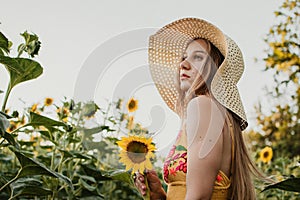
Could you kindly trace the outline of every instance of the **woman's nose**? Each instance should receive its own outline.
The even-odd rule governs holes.
[[[187,60],[183,60],[180,64],[180,69],[183,70],[181,69],[188,70],[191,68],[190,64]]]

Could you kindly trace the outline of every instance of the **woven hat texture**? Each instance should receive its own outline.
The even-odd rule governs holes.
[[[241,77],[244,70],[244,63],[241,51],[235,42],[223,33],[222,31],[212,24],[202,19],[194,18],[184,18],[175,21],[165,26],[149,37],[149,46],[148,50],[150,71],[156,86],[160,94],[170,109],[174,111],[178,94],[175,84],[175,75],[178,71],[179,63],[181,62],[183,53],[191,40],[198,38],[203,38],[211,42],[224,55],[224,61],[219,67],[211,83],[211,93],[217,101],[237,115],[239,117],[241,129],[244,130],[247,126],[247,121],[243,105],[238,91],[237,84]]]

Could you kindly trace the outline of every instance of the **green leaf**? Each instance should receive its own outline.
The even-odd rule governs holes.
[[[63,155],[65,158],[74,157],[74,155],[68,151],[62,149],[58,149],[59,151],[63,153]]]
[[[32,127],[41,126],[45,126],[47,129],[49,126],[50,130],[52,127],[59,126],[66,128],[68,128],[68,125],[62,122],[54,120],[44,116],[38,114],[33,112],[30,112],[30,118],[29,123],[24,126],[34,126]]]
[[[19,149],[20,147],[19,143],[18,143],[10,133],[5,132],[4,135],[1,136],[6,139],[9,143],[10,144],[16,148]]]
[[[87,183],[87,182],[82,179],[80,179],[80,182],[84,188],[90,191],[95,191],[97,188],[97,186],[92,186]]]
[[[58,129],[50,129],[50,127],[47,127],[48,130],[40,130],[38,131],[39,133],[50,141],[57,146],[59,145],[55,139],[59,140],[57,139],[59,138],[54,138],[52,133],[54,133],[56,131],[62,131]]]
[[[127,171],[123,170],[118,170],[116,171],[112,171],[114,172],[110,173],[109,177],[110,177],[114,180],[116,180],[128,183],[128,184],[133,185],[133,182],[131,176]]]
[[[17,157],[22,167],[20,173],[19,172],[19,177],[29,176],[36,175],[44,175],[58,178],[62,180],[66,183],[73,189],[73,186],[71,180],[67,177],[63,175],[49,169],[44,165],[28,157],[27,157],[22,153],[14,149],[12,149]]]
[[[20,44],[18,48],[19,56],[23,53],[23,51],[27,52],[31,57],[35,57],[33,56],[38,55],[39,50],[41,46],[41,42],[39,40],[38,36],[35,34],[29,34],[26,30],[25,32],[20,35],[23,36],[25,40],[25,44]]]
[[[85,104],[84,104],[81,110],[81,113],[79,114],[83,115],[83,116],[88,118],[93,116],[99,109],[98,105],[93,102],[89,102]]]
[[[109,126],[107,126],[103,125],[105,126],[100,126],[93,128],[87,129],[83,129],[84,133],[89,136],[94,134],[97,133],[98,133],[104,130],[109,130]]]
[[[89,137],[94,134],[98,133],[104,130],[110,131],[111,130],[109,126],[107,126],[103,125],[103,126],[96,127],[89,129],[83,129],[85,136],[85,137]]]
[[[86,155],[83,154],[85,153],[81,153],[83,152],[73,150],[69,151],[61,149],[57,149],[65,155],[63,156],[67,158],[70,157],[74,158],[83,159],[90,160],[91,158],[90,156]]]
[[[40,180],[33,178],[20,178],[20,179],[13,183],[12,185],[13,189],[14,197],[23,196],[44,196],[51,195],[52,193],[52,191],[46,188],[43,188],[42,183]]]
[[[43,73],[43,69],[39,63],[33,60],[25,58],[13,58],[14,60],[17,64],[17,66],[12,66],[9,67],[6,65],[8,72],[9,70],[10,78],[10,87],[12,88],[19,83],[34,79],[38,77]],[[12,67],[15,69],[16,67],[18,71],[17,72],[14,70],[11,70]],[[1,58],[0,61],[1,63]]]
[[[8,119],[14,118],[13,117],[9,115],[4,112],[0,111],[0,115],[1,114],[7,118]]]
[[[5,187],[2,191],[1,189],[0,195],[0,199],[9,199],[9,198],[11,195],[11,189],[9,187]],[[4,182],[5,179],[1,176],[0,177],[0,188],[7,183],[7,182],[8,181]]]
[[[7,119],[7,118],[11,118],[12,117],[8,115],[1,111],[0,114],[0,134],[3,138],[7,140],[8,143],[12,145],[16,148],[19,148],[19,144],[17,143],[12,135],[6,132],[6,130],[9,126],[10,123],[9,122]]]
[[[1,53],[3,50],[5,53],[9,53],[9,42],[7,38],[6,38],[2,32],[0,32],[0,49]]]
[[[94,177],[97,181],[109,180],[113,179],[107,176],[102,175],[102,172],[94,167],[93,166],[83,165],[83,164],[81,165],[85,173],[89,175],[90,176]]]
[[[82,179],[89,181],[93,183],[96,183],[96,181],[94,177],[85,175],[78,174],[78,176]]]
[[[71,152],[74,156],[74,158],[76,158],[89,160],[92,158],[88,155],[86,155],[79,151],[71,151]]]
[[[0,114],[0,135],[4,135],[7,128],[9,127],[10,123],[7,119],[7,118],[6,116],[2,114],[2,111]]]
[[[11,162],[14,158],[12,155],[2,154],[1,152],[0,157],[0,163],[4,163],[3,164]]]
[[[265,190],[261,191],[263,192],[270,189],[279,189],[283,190],[296,192],[300,192],[300,178],[290,178],[288,179],[283,181],[270,185],[263,189]]]
[[[179,151],[187,151],[187,150],[184,146],[180,145],[178,145],[177,147],[176,145],[176,150]]]
[[[26,185],[21,188],[20,189],[14,196],[14,197],[21,196],[39,196],[39,197],[43,196],[47,196],[52,194],[53,192],[50,190],[42,187],[34,186],[35,187],[31,186],[26,186]]]
[[[6,56],[0,55],[0,63],[4,65],[8,71],[9,72],[11,71],[18,74],[19,75],[21,75],[24,71],[24,69],[23,68],[19,66],[19,64],[15,58],[8,57]]]

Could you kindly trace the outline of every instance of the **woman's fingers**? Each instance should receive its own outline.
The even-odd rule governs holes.
[[[145,195],[146,193],[146,188],[147,190],[145,183],[145,179],[143,175],[139,173],[136,173],[135,182],[135,184],[138,189],[142,195]]]

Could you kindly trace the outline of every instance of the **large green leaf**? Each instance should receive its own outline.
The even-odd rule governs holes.
[[[11,71],[19,75],[21,75],[24,71],[25,70],[21,67],[19,65],[18,61],[14,58],[13,58],[6,56],[0,55],[0,63],[4,65],[8,71],[9,72]]]
[[[300,178],[289,178],[289,179],[273,184],[266,187],[262,192],[270,189],[279,189],[283,190],[296,192],[300,192]]]
[[[5,53],[9,53],[9,42],[7,38],[6,38],[2,32],[0,32],[0,52],[4,51]]]
[[[43,73],[43,69],[39,63],[33,60],[25,58],[14,58],[15,60],[18,64],[18,71],[23,73],[19,74],[18,72],[17,74],[15,70],[10,70],[10,68],[7,68],[9,72],[10,76],[10,84],[11,88],[20,83],[23,82],[34,79],[38,77]]]
[[[54,120],[45,116],[43,116],[33,112],[30,112],[30,118],[29,123],[28,123],[24,126],[34,126],[32,127],[41,126],[45,126],[47,129],[49,126],[50,130],[52,127],[60,126],[66,128],[68,128],[68,125],[62,122]]]
[[[64,181],[65,182],[73,189],[73,186],[71,180],[67,177],[63,175],[49,169],[44,165],[26,156],[22,153],[18,151],[13,149],[13,150],[19,161],[22,167],[21,172],[20,170],[19,177],[17,178],[22,177],[36,175],[44,175],[58,178]]]
[[[16,85],[22,82],[23,82],[34,79],[38,77],[42,74],[43,70],[43,69],[39,63],[33,60],[25,58],[11,58],[6,56],[0,55],[0,63],[4,65],[6,68],[10,75],[10,90]]]
[[[9,142],[9,144],[13,146],[18,149],[20,148],[20,145],[19,144],[10,133],[5,132],[2,136],[4,138]]]
[[[14,198],[21,196],[40,196],[38,197],[50,195],[52,194],[52,191],[46,188],[44,188],[41,181],[37,179],[31,178],[21,178],[12,184],[13,190]]]

